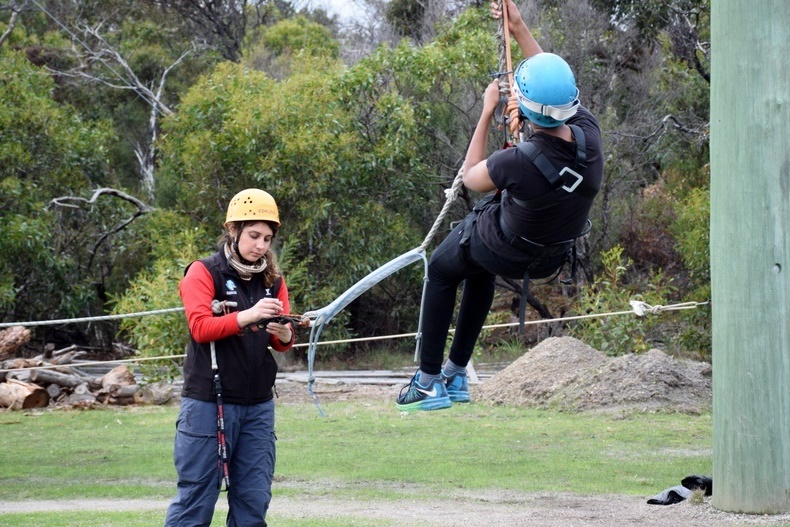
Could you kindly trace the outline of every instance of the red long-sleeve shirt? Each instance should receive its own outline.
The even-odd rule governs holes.
[[[179,292],[185,308],[191,339],[184,365],[184,384],[181,396],[207,401],[216,400],[216,393],[211,358],[211,343],[214,342],[223,402],[246,405],[270,401],[278,367],[268,347],[281,351],[289,349],[294,342],[282,343],[276,337],[257,327],[238,328],[238,312],[248,309],[264,297],[276,297],[280,299],[286,314],[290,312],[287,287],[282,277],[278,278],[279,285],[268,287],[264,284],[262,275],[253,275],[250,280],[243,280],[228,263],[223,251],[191,264],[179,286]],[[237,303],[236,307],[228,307],[228,314],[215,315],[210,308],[213,300]]]
[[[206,343],[219,340],[234,335],[240,331],[238,323],[238,311],[233,311],[225,315],[216,316],[211,309],[211,303],[215,296],[213,279],[208,270],[202,262],[198,261],[189,267],[185,276],[179,286],[179,292],[184,306],[190,332],[193,339],[199,343]],[[282,302],[284,314],[290,314],[290,305],[287,286],[283,278],[276,297]],[[293,337],[289,343],[282,343],[277,337],[272,335],[269,340],[269,344],[274,350],[282,352],[289,350],[293,343]]]

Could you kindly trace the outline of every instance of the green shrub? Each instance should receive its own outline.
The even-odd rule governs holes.
[[[177,289],[187,264],[205,255],[200,243],[205,237],[199,229],[188,229],[180,232],[168,232],[167,241],[157,245],[165,255],[158,258],[152,267],[134,278],[123,295],[113,298],[114,314],[138,313],[182,306]],[[184,354],[189,338],[184,312],[171,312],[140,317],[121,319],[120,329],[136,348],[138,356],[142,358],[168,357]],[[180,375],[180,357],[160,360],[140,361],[140,369],[147,381],[170,380]],[[180,255],[177,259],[166,254],[177,247]]]
[[[671,280],[666,278],[661,271],[651,273],[646,284],[629,284],[626,280],[627,273],[633,262],[629,259],[623,257],[623,248],[618,245],[601,254],[602,271],[591,285],[583,289],[579,303],[579,310],[586,314],[596,314],[617,313],[630,309],[630,300],[639,300],[651,305],[666,304],[674,289],[670,284]],[[604,317],[584,319],[570,327],[571,334],[594,348],[612,356],[643,352],[653,347],[657,338],[654,331],[659,323],[657,316],[649,315],[644,317],[628,314],[613,315]]]

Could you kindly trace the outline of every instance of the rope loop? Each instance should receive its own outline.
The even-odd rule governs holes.
[[[642,301],[636,300],[629,301],[634,313],[638,316],[644,316],[647,314],[658,314],[664,311],[668,311],[688,309],[692,309],[698,307],[698,306],[707,304],[709,302],[688,302],[670,305],[668,306],[658,305],[652,306]]]

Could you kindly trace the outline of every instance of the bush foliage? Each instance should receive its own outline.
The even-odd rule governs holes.
[[[421,243],[445,201],[445,191],[458,172],[481,108],[481,95],[498,65],[496,25],[486,8],[438,4],[430,10],[379,11],[377,31],[343,30],[323,16],[282,3],[269,12],[234,12],[232,42],[196,29],[219,21],[190,19],[173,4],[110,2],[81,11],[81,2],[59,5],[50,19],[33,7],[16,18],[0,11],[0,60],[4,73],[0,86],[0,222],[0,308],[6,321],[133,312],[178,306],[177,284],[187,262],[213,252],[229,198],[242,188],[263,187],[277,198],[283,224],[276,243],[296,313],[320,308],[375,268]],[[619,19],[618,1],[565,0],[521,7],[543,49],[565,55],[576,72],[583,102],[600,118],[607,152],[606,179],[593,212],[594,230],[585,243],[581,264],[588,283],[557,304],[547,301],[546,310],[590,312],[623,311],[633,297],[660,305],[683,300],[706,300],[709,293],[708,247],[708,83],[706,46],[709,22],[705,0],[674,0],[668,5],[629,3],[630,18]],[[706,312],[679,315],[674,321],[606,319],[580,323],[571,330],[606,353],[638,352],[655,345],[705,358],[709,348],[709,323]],[[416,327],[422,284],[421,267],[398,272],[355,301],[334,320],[327,337],[408,332]],[[106,347],[115,339],[130,343],[141,356],[179,355],[187,338],[182,316],[127,318],[100,336],[83,329],[67,337]],[[437,234],[437,242],[479,197],[465,192]],[[74,46],[64,27],[96,27],[94,20],[116,21],[80,38],[84,47]],[[87,203],[94,190],[112,186],[145,203],[106,197]],[[57,328],[38,329],[38,344],[55,339]],[[490,148],[502,148],[502,137],[493,135]],[[91,71],[68,69],[91,62]],[[695,11],[692,25],[681,13]],[[146,165],[144,153],[153,151],[152,164]]]

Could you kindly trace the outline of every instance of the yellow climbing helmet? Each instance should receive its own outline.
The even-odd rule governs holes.
[[[268,193],[262,190],[254,188],[249,188],[238,193],[231,199],[227,210],[226,223],[237,221],[268,221],[273,222],[280,226],[278,207],[273,197]]]

